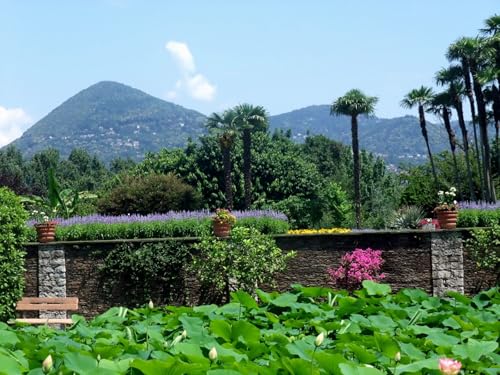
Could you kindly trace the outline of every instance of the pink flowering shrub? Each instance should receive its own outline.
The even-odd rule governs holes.
[[[347,253],[341,258],[341,262],[338,268],[329,268],[327,271],[335,287],[352,291],[360,288],[362,281],[366,280],[379,281],[385,278],[385,274],[381,273],[381,267],[384,262],[382,258],[382,250],[373,250],[369,248],[366,249],[355,249],[354,251]]]

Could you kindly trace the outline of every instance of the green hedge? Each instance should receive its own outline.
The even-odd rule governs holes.
[[[489,227],[500,224],[500,210],[490,210],[468,209],[461,209],[459,213],[457,224],[457,226],[462,228],[471,227]]]
[[[19,198],[13,192],[6,188],[0,188],[0,321],[5,321],[14,316],[16,302],[23,296],[24,282],[24,258],[23,243],[26,239],[26,228],[25,224],[28,214],[23,208]]]
[[[184,219],[182,220],[171,220],[160,222],[149,222],[119,223],[107,224],[103,223],[85,224],[78,224],[67,226],[58,226],[56,230],[56,241],[63,241],[97,240],[120,239],[149,238],[184,237],[198,237],[211,232],[211,219]],[[235,226],[252,227],[265,234],[282,234],[287,232],[289,227],[287,221],[266,217],[260,218],[242,218],[238,220]],[[35,230],[31,227],[29,233],[29,240],[35,242],[36,238]]]

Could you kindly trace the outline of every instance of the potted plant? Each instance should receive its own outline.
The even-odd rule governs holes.
[[[450,187],[449,191],[438,191],[438,204],[434,211],[436,213],[439,224],[441,229],[452,229],[456,228],[456,226],[458,215],[458,204],[455,199],[456,195],[456,187]]]
[[[226,209],[217,209],[215,213],[212,217],[213,230],[215,237],[228,237],[230,233],[232,227],[236,221],[236,217],[230,213],[230,211]]]
[[[48,214],[43,211],[33,210],[31,213],[32,218],[35,222],[34,226],[36,230],[37,234],[37,240],[42,243],[54,241],[55,239],[55,231],[57,222],[51,219]],[[52,214],[56,213],[56,209],[52,209]]]

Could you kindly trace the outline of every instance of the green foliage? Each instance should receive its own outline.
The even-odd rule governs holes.
[[[42,374],[42,361],[51,353],[54,365],[52,373],[105,374],[222,374],[379,375],[439,374],[439,359],[445,357],[459,359],[465,372],[472,374],[496,374],[499,368],[498,328],[500,295],[498,287],[469,298],[455,292],[444,298],[432,297],[418,289],[405,289],[391,295],[388,286],[365,282],[364,289],[351,296],[336,292],[329,288],[293,286],[293,291],[285,293],[257,291],[259,303],[249,294],[242,291],[233,293],[231,303],[219,307],[212,305],[189,307],[144,308],[132,310],[116,307],[88,322],[77,316],[75,326],[69,330],[52,329],[45,327],[11,327],[0,324],[0,361],[3,371],[10,374]],[[320,332],[324,334],[324,341],[317,347],[314,341]],[[218,357],[210,361],[209,353],[214,347]],[[395,362],[397,352],[400,360]]]
[[[100,270],[104,281],[104,285],[110,293],[119,294],[122,302],[128,306],[135,306],[142,305],[152,300],[157,304],[165,304],[179,301],[179,297],[185,289],[184,282],[184,268],[190,257],[187,246],[174,241],[141,244],[140,245],[125,243],[114,248],[106,257]]]
[[[115,187],[111,190],[99,200],[98,205],[99,212],[108,215],[116,215],[132,213],[145,215],[151,213],[163,213],[171,211],[193,210],[199,208],[200,202],[200,197],[194,189],[172,174],[165,175],[157,174],[150,174],[140,177],[126,176],[119,185]]]
[[[198,237],[211,233],[212,223],[210,219],[184,219],[180,220],[157,221],[147,222],[109,223],[76,224],[56,227],[56,240],[61,241],[107,240],[118,239],[166,238],[181,237]],[[242,218],[237,221],[235,227],[252,227],[264,234],[283,234],[287,232],[289,228],[287,221],[266,217],[260,218]],[[30,241],[36,241],[36,233],[33,227],[28,228],[28,237]]]
[[[320,194],[320,202],[323,215],[321,220],[320,227],[326,228],[329,227],[349,227],[353,221],[353,210],[352,205],[348,199],[345,191],[341,188],[339,184],[330,180],[322,190]]]
[[[475,262],[478,269],[496,270],[497,278],[497,283],[500,279],[500,225],[497,223],[490,228],[480,229],[476,229],[471,232],[472,238],[465,241],[466,248],[469,250]]]
[[[22,205],[20,200],[11,190],[1,187],[0,190],[0,294],[0,321],[5,321],[14,316],[16,302],[22,297],[24,288],[24,257],[23,244],[26,239],[26,226],[27,214]]]
[[[200,253],[193,260],[192,269],[197,275],[200,281],[212,300],[218,302],[229,298],[230,289],[242,289],[253,294],[254,290],[264,283],[272,283],[274,274],[285,269],[287,259],[294,256],[294,252],[283,253],[276,245],[274,240],[252,228],[234,227],[229,238],[223,240],[210,236],[204,236],[200,242],[194,245],[194,249]]]
[[[468,209],[459,209],[458,214],[457,227],[467,228],[468,227],[487,227],[495,225],[500,225],[500,209],[492,210]]]
[[[395,214],[391,227],[395,229],[418,229],[421,220],[425,218],[425,212],[420,207],[414,206],[402,206]]]

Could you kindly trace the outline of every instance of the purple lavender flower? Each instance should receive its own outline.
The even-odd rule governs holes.
[[[477,202],[467,201],[462,201],[464,202],[459,202],[458,205],[460,209],[467,209],[488,210],[493,210],[500,209],[500,201],[499,201],[495,203],[490,203],[482,201]]]
[[[201,220],[213,217],[213,212],[206,210],[200,210],[198,211],[170,211],[166,213],[159,214],[159,213],[144,215],[133,214],[114,216],[108,216],[99,214],[95,214],[86,216],[75,216],[67,219],[59,218],[53,219],[61,226],[68,226],[78,224],[89,224],[100,223],[109,224],[120,223],[153,222],[160,222],[172,220],[179,220],[190,219]],[[232,213],[238,218],[260,218],[265,217],[288,221],[287,217],[282,213],[270,210],[251,210],[247,211],[233,211]],[[35,222],[31,220],[26,223],[31,227]]]

